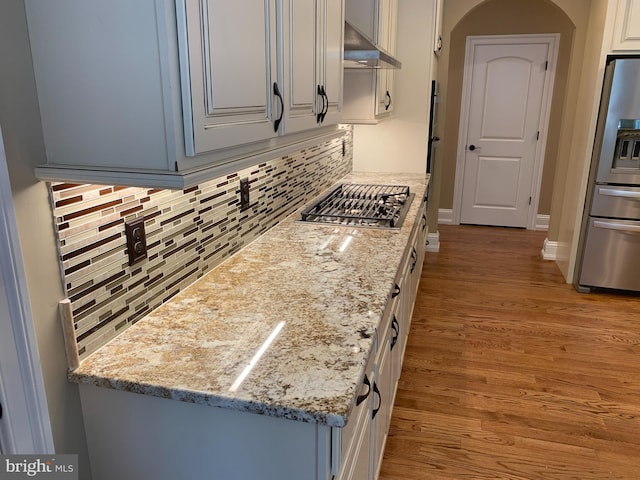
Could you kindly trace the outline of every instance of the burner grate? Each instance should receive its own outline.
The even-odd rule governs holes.
[[[413,197],[408,186],[360,184],[340,184],[302,212],[302,220],[306,221],[357,226],[400,228]]]

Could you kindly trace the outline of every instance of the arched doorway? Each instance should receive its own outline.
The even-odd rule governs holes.
[[[548,222],[551,209],[551,201],[560,137],[560,132],[575,29],[575,25],[563,10],[548,0],[487,0],[469,8],[451,28],[448,40],[448,65],[444,65],[446,81],[446,92],[443,92],[446,111],[444,126],[444,139],[441,151],[440,209],[452,209],[455,190],[456,161],[458,153],[460,114],[462,101],[465,43],[468,36],[493,35],[541,34],[560,34],[556,75],[552,98],[541,182],[539,208],[537,213],[542,222],[541,229],[546,226],[544,222]],[[448,9],[463,9],[462,2],[445,3],[445,17]],[[588,4],[584,8],[588,14]]]

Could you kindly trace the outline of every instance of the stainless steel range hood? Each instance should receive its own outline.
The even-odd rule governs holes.
[[[390,54],[377,46],[369,39],[348,22],[345,22],[344,39],[344,68],[388,68],[401,69],[401,62],[399,61]]]

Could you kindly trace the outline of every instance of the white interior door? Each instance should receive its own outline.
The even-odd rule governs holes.
[[[555,55],[555,48],[548,40],[517,36],[507,39],[491,37],[485,42],[480,37],[471,38],[467,45],[467,59],[465,70],[465,101],[461,118],[461,139],[456,189],[459,200],[459,223],[520,227],[529,227],[536,212],[544,148],[544,127],[547,121],[551,73],[549,66]]]

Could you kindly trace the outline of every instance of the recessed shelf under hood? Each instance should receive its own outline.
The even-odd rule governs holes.
[[[344,40],[344,68],[388,68],[401,69],[401,62],[395,58],[390,54],[376,45],[356,28],[348,22],[345,21]]]

